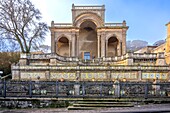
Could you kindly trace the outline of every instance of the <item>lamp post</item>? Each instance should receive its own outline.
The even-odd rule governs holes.
[[[3,71],[0,71],[0,83],[2,80],[2,76],[1,76],[3,73]]]
[[[0,82],[2,82],[2,79],[1,74],[3,74],[3,71],[0,71]],[[0,89],[2,86],[2,84],[0,84]]]

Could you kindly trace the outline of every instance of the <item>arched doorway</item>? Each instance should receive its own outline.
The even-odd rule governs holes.
[[[79,57],[82,58],[93,58],[97,57],[97,36],[96,27],[95,23],[94,23],[91,21],[84,21],[80,26],[79,37],[78,41],[79,45]],[[88,55],[87,54],[91,56],[89,57],[84,57],[84,55]]]
[[[59,39],[57,43],[57,53],[62,56],[69,56],[69,41],[66,37],[63,37],[59,38]]]
[[[108,45],[107,56],[110,57],[118,56],[118,49],[117,51],[118,43],[118,38],[117,40],[116,36],[113,36],[108,39],[108,43],[107,47]]]

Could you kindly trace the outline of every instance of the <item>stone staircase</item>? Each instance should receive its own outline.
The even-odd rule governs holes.
[[[96,101],[92,100],[84,100],[80,101],[76,101],[74,102],[69,106],[68,105],[68,110],[92,110],[100,108],[105,108],[120,107],[134,107],[134,104],[131,102],[114,101],[112,100],[94,100]]]

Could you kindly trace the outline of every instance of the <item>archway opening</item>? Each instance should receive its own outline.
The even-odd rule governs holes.
[[[108,47],[107,56],[110,57],[118,56],[118,49],[117,51],[118,43],[118,38],[117,40],[116,36],[113,36],[109,38],[108,41]]]
[[[69,56],[69,41],[66,37],[62,37],[58,40],[57,45],[57,53],[62,56]]]
[[[87,53],[91,56],[87,58],[91,58],[89,59],[97,57],[97,37],[96,24],[91,21],[87,20],[89,21],[85,21],[80,25],[79,40],[78,38],[79,48],[79,53],[78,55],[79,57],[84,59],[85,58],[84,56],[85,54],[83,53],[85,53],[89,52]]]

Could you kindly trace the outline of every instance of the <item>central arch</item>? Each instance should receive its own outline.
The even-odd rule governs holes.
[[[116,36],[113,36],[108,39],[108,43],[107,47],[108,45],[107,56],[110,57],[118,56],[118,48],[117,50],[118,46],[118,40]]]
[[[60,38],[59,39],[57,43],[57,53],[62,56],[67,56],[68,58],[69,54],[69,42],[68,38],[67,38],[64,36],[63,36]]]
[[[84,58],[85,53],[91,56],[87,57],[87,58],[91,58],[89,59],[97,57],[97,37],[96,24],[93,22],[89,20],[87,20],[83,22],[80,26],[79,37],[78,42],[79,40],[79,57]]]

